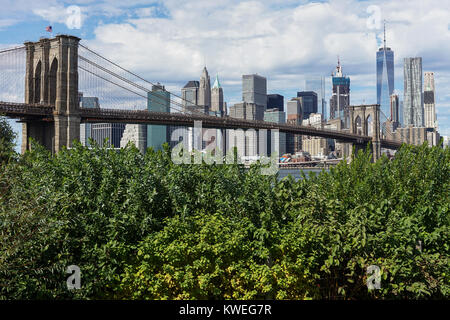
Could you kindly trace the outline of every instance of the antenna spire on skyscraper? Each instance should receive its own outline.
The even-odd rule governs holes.
[[[340,63],[340,58],[338,54],[337,58],[338,56],[338,64],[336,68],[336,76],[338,77],[342,77],[342,69]]]
[[[386,25],[386,20],[383,20],[384,24],[384,41],[383,39],[384,43],[384,47],[386,50],[386,27],[385,29]]]

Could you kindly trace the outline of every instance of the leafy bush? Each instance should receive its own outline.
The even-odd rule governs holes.
[[[171,162],[169,149],[157,152],[150,149],[144,156],[132,145],[119,151],[96,147],[91,150],[78,145],[53,156],[41,147],[33,145],[33,151],[5,164],[0,177],[0,299],[318,299],[449,298],[449,195],[450,149],[404,146],[390,162],[386,157],[372,164],[369,154],[361,152],[350,164],[342,163],[328,172],[295,181],[291,177],[278,181],[276,176],[262,176],[257,165],[247,170],[240,165],[176,165]],[[65,269],[73,263],[81,268],[81,290],[67,290]],[[377,264],[382,270],[381,290],[368,290],[366,267]]]

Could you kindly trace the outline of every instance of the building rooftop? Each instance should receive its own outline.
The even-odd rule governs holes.
[[[221,88],[220,81],[219,83],[218,75],[216,75],[216,77],[215,81],[213,85],[213,88]]]
[[[307,96],[311,96],[312,95],[317,97],[317,93],[313,91],[299,91],[301,92],[297,92],[297,97]]]
[[[198,88],[199,86],[199,81],[196,81],[192,80],[188,82],[183,88]]]

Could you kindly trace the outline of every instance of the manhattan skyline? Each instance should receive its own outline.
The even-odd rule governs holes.
[[[188,80],[197,79],[205,64],[212,75],[219,74],[228,107],[242,100],[241,75],[255,73],[267,78],[267,92],[285,95],[285,103],[299,91],[305,90],[304,79],[313,76],[325,76],[326,102],[331,96],[331,72],[335,67],[337,55],[351,80],[351,104],[376,103],[376,53],[383,40],[383,20],[387,21],[386,35],[390,46],[395,52],[395,90],[403,99],[403,58],[417,56],[423,57],[423,71],[434,71],[436,86],[436,108],[439,130],[442,135],[450,135],[450,64],[447,57],[450,47],[450,32],[447,27],[450,20],[450,6],[436,1],[399,1],[392,3],[385,1],[334,1],[318,3],[291,1],[217,1],[213,3],[205,1],[188,2],[172,1],[156,2],[130,1],[125,4],[115,1],[109,2],[79,1],[72,2],[80,8],[82,18],[76,26],[67,22],[67,10],[70,5],[61,1],[39,1],[26,5],[24,1],[8,1],[0,15],[0,47],[9,47],[22,43],[24,39],[35,40],[42,36],[52,36],[44,30],[47,25],[52,25],[54,33],[69,33],[81,37],[87,45],[152,81],[158,81],[177,94]],[[371,21],[374,15],[373,7],[379,9],[379,20]]]

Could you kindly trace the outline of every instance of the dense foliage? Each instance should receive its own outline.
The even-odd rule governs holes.
[[[16,135],[12,128],[7,121],[6,118],[0,115],[0,167],[4,163],[8,161],[15,156],[14,150]]]
[[[361,152],[350,164],[342,163],[328,172],[295,181],[291,177],[278,181],[277,177],[260,175],[258,165],[247,170],[239,165],[174,165],[168,150],[157,152],[150,150],[144,155],[131,146],[119,151],[98,148],[88,149],[78,145],[73,149],[60,151],[55,157],[36,145],[32,151],[0,167],[0,299],[94,299],[99,298],[136,299],[344,299],[449,298],[449,221],[450,149],[404,146],[390,162],[386,157],[372,164],[369,154]],[[73,263],[81,268],[81,290],[68,290],[66,268]],[[368,290],[366,269],[370,264],[381,267],[381,290]]]

